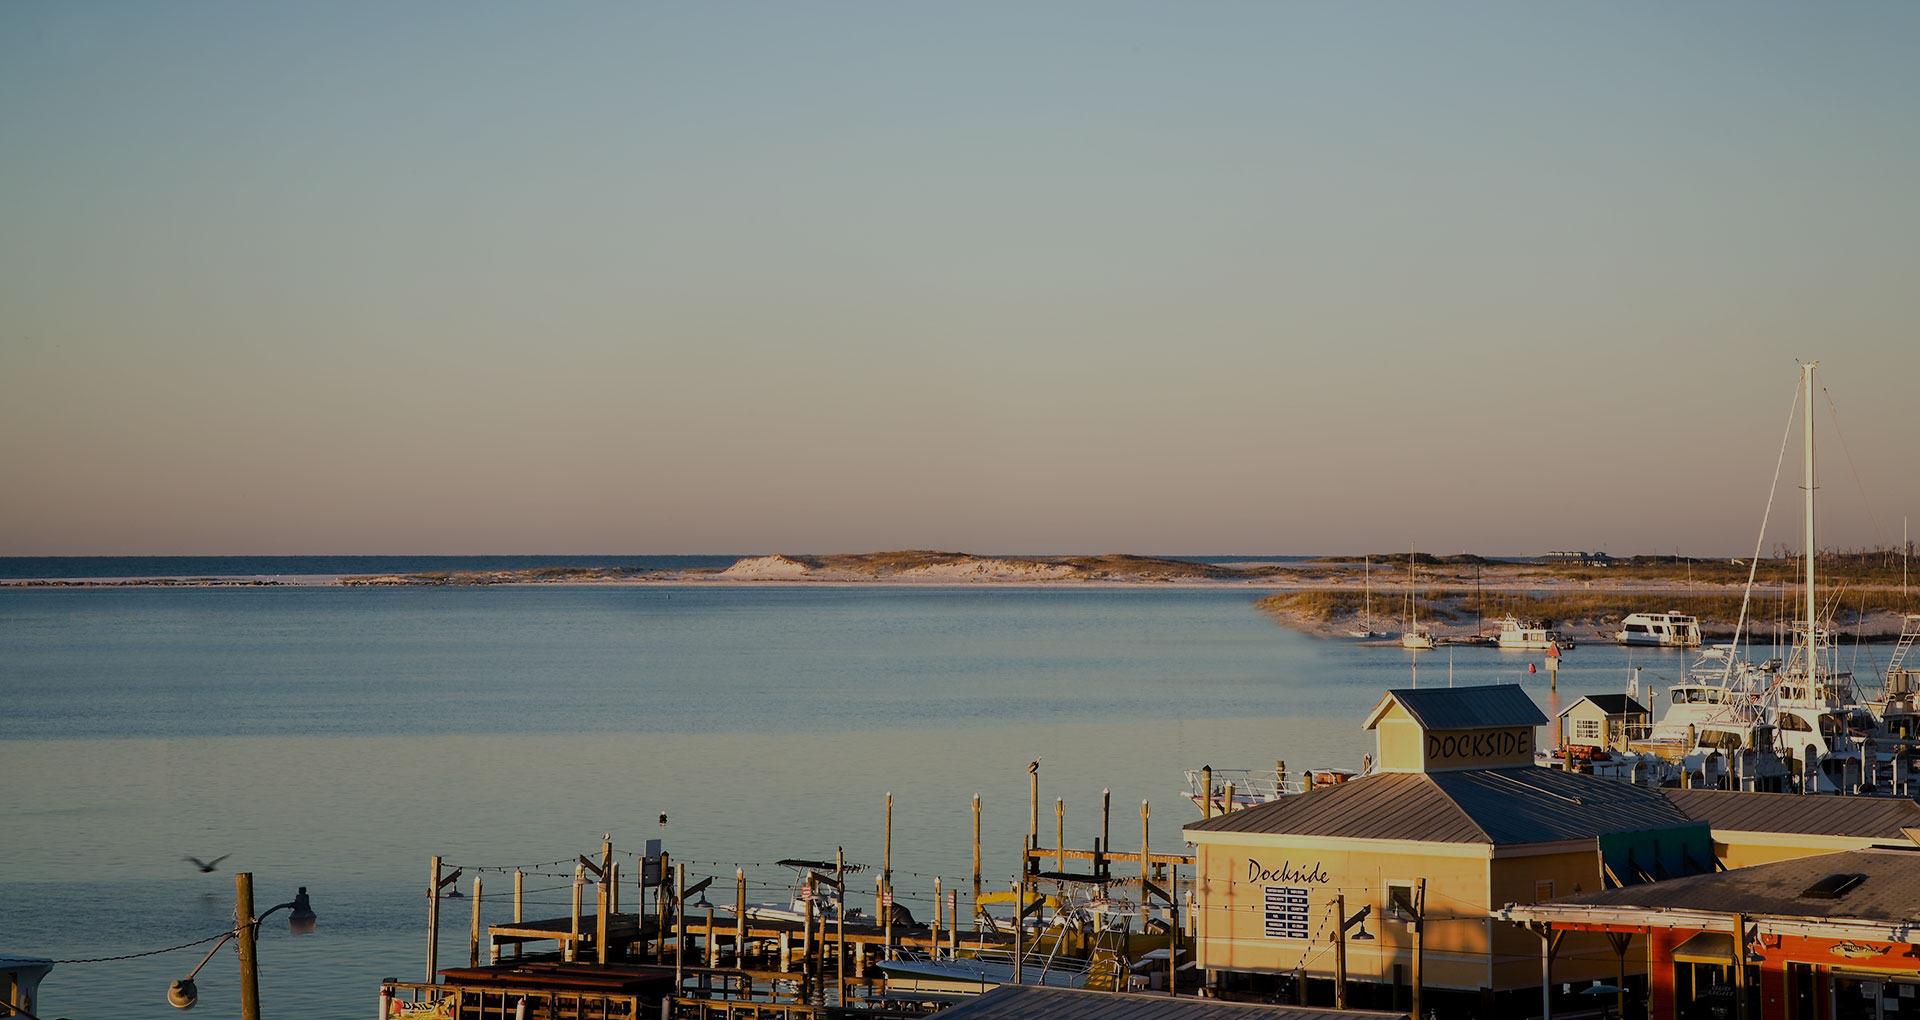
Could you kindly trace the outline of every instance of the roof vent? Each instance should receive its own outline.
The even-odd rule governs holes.
[[[1823,899],[1839,899],[1865,880],[1867,876],[1863,874],[1853,873],[1849,874],[1831,874],[1808,887],[1800,894],[1802,898]]]

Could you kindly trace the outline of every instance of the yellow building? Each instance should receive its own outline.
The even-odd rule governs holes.
[[[1346,1004],[1436,1011],[1441,1017],[1539,1012],[1542,940],[1522,929],[1492,921],[1490,909],[1713,869],[1709,825],[1690,818],[1659,792],[1613,780],[1533,766],[1536,727],[1548,721],[1518,685],[1389,691],[1364,724],[1377,734],[1379,769],[1371,775],[1190,824],[1184,835],[1196,847],[1196,961],[1224,988],[1291,990],[1318,1004],[1332,1000],[1340,959],[1353,986]],[[1602,935],[1571,936],[1557,947],[1555,973],[1561,982],[1616,980],[1622,962]]]
[[[1661,791],[1685,816],[1710,825],[1716,857],[1725,868],[1739,868],[1814,855],[1862,849],[1879,844],[1904,841],[1920,827],[1920,802],[1900,797],[1807,796],[1799,794],[1667,789]]]

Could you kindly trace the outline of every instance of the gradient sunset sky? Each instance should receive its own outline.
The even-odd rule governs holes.
[[[0,554],[844,552],[904,548],[1027,553],[1460,552],[1526,556],[1557,548],[1743,556],[1754,548],[1803,359],[1820,361],[1821,546],[1897,544],[1920,488],[1920,3],[1270,3],[382,3],[19,2],[0,4]],[[1795,431],[1769,537],[1798,548],[1799,448]]]

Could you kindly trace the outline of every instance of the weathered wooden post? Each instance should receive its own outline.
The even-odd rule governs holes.
[[[566,962],[576,962],[578,958],[578,944],[581,931],[581,923],[583,903],[584,866],[576,863],[572,889],[571,908],[570,940],[563,955]]]
[[[1212,812],[1213,790],[1212,778],[1213,772],[1211,765],[1203,767],[1201,771],[1202,781],[1202,803],[1203,819],[1210,819]]]
[[[524,898],[524,872],[520,870],[514,871],[513,918],[517,928],[523,920]],[[522,954],[522,941],[516,940],[513,945],[514,957],[519,958]]]
[[[426,982],[430,984],[435,982],[437,974],[437,939],[439,919],[439,904],[441,884],[442,858],[438,856],[431,857],[428,897],[429,913],[429,935],[426,958]]]
[[[745,901],[746,893],[746,886],[743,869],[736,868],[736,969],[746,970],[747,914]]]
[[[889,791],[886,795],[885,838],[883,854],[883,877],[885,906],[884,959],[892,959],[894,942],[893,929],[893,888],[891,880],[891,845],[893,806],[893,794]]]
[[[257,970],[255,951],[256,926],[253,910],[252,872],[240,872],[235,874],[236,892],[236,907],[235,914],[237,937],[236,947],[241,975],[241,1020],[259,1020],[259,1004]]]
[[[1056,869],[1061,872],[1066,872],[1064,836],[1064,798],[1056,798]]]
[[[840,1004],[844,1007],[846,1000],[846,949],[845,920],[850,897],[845,882],[845,871],[844,848],[836,846],[835,863],[835,885],[837,900],[835,961],[836,991]]]
[[[982,889],[981,804],[980,796],[976,793],[972,798],[973,818],[973,843],[972,870],[973,914],[976,924],[980,914]]]
[[[1111,854],[1110,817],[1111,805],[1111,796],[1110,789],[1103,788],[1101,795],[1101,823],[1100,842],[1096,849],[1094,871],[1097,876],[1104,878],[1108,872],[1106,857]]]
[[[472,913],[470,933],[469,967],[479,966],[479,949],[481,926],[482,876],[477,873],[473,880],[472,893]]]

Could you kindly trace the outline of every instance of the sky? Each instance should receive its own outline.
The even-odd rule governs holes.
[[[463,3],[19,2],[0,14],[0,555],[854,552],[909,548],[1008,553],[1538,553],[1557,548],[1725,557],[1799,544],[1800,448],[1794,431],[1766,536],[1761,533],[1803,360],[1818,360],[1819,546],[1895,546],[1920,506],[1920,200],[1920,4],[1739,2],[1562,4],[1465,2]]]

